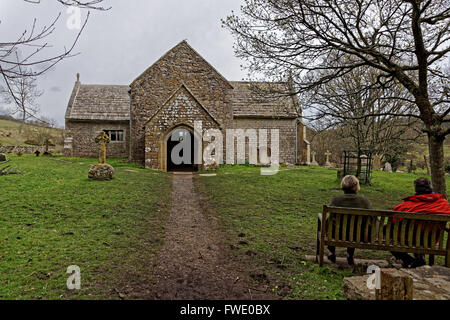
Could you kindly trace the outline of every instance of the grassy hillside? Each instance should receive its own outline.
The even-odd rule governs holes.
[[[62,146],[63,142],[63,136],[64,130],[56,128],[46,128],[41,126],[29,124],[25,124],[23,130],[22,136],[19,144],[25,146],[29,144],[24,143],[28,140],[35,140],[38,142],[42,142],[44,136],[48,135],[50,139],[57,147]],[[15,145],[19,132],[20,122],[10,120],[0,119],[0,145]]]

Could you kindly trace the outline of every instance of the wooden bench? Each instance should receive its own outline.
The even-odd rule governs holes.
[[[325,246],[343,247],[413,253],[430,255],[430,264],[434,264],[434,255],[445,256],[445,265],[450,268],[450,241],[448,225],[450,221],[450,214],[407,213],[403,212],[345,208],[324,206],[322,214],[319,214],[319,219],[317,233],[317,250],[316,254],[319,265],[323,266],[324,252]]]

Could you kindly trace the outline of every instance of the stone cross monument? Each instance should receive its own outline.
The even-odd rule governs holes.
[[[99,144],[99,154],[98,163],[101,164],[105,164],[106,162],[106,143],[107,145],[110,141],[110,139],[109,137],[105,132],[101,132],[95,139],[95,142]]]
[[[312,157],[311,162],[310,164],[313,165],[318,165],[318,164],[315,157],[316,156],[316,152],[314,151],[312,151],[311,154]]]
[[[90,168],[89,172],[88,177],[93,180],[109,180],[113,179],[114,175],[114,168],[110,165],[106,163],[106,150],[107,152],[106,146],[110,141],[109,136],[104,132],[100,132],[94,141],[99,144],[99,152],[98,163]]]

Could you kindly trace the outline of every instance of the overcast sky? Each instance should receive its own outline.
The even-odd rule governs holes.
[[[104,12],[92,11],[88,24],[75,49],[79,55],[62,61],[53,69],[39,79],[39,85],[45,92],[39,99],[41,114],[55,119],[63,126],[65,111],[78,71],[81,75],[81,82],[88,84],[129,84],[167,51],[184,39],[223,75],[230,80],[241,80],[248,74],[240,67],[242,62],[234,56],[233,45],[233,38],[227,30],[221,27],[221,19],[226,17],[233,10],[238,13],[243,0],[106,0],[105,5],[112,6],[111,10]],[[58,4],[56,0],[41,0],[41,5],[31,4],[21,0],[0,0],[0,33],[4,42],[6,34],[10,39],[18,37],[24,30],[29,30],[35,17],[39,28],[50,24],[61,12],[61,17],[54,32],[47,40],[53,47],[46,53],[60,52],[71,45],[79,30],[67,28],[67,22],[71,16],[62,5]],[[88,11],[82,11],[83,19]]]

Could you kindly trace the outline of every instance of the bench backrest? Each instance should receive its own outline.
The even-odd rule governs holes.
[[[380,249],[394,251],[406,251],[418,253],[442,255],[446,255],[450,247],[450,238],[444,236],[449,233],[447,228],[450,221],[450,214],[437,214],[401,212],[323,206],[322,223],[324,233],[323,238],[327,243],[372,249]]]

